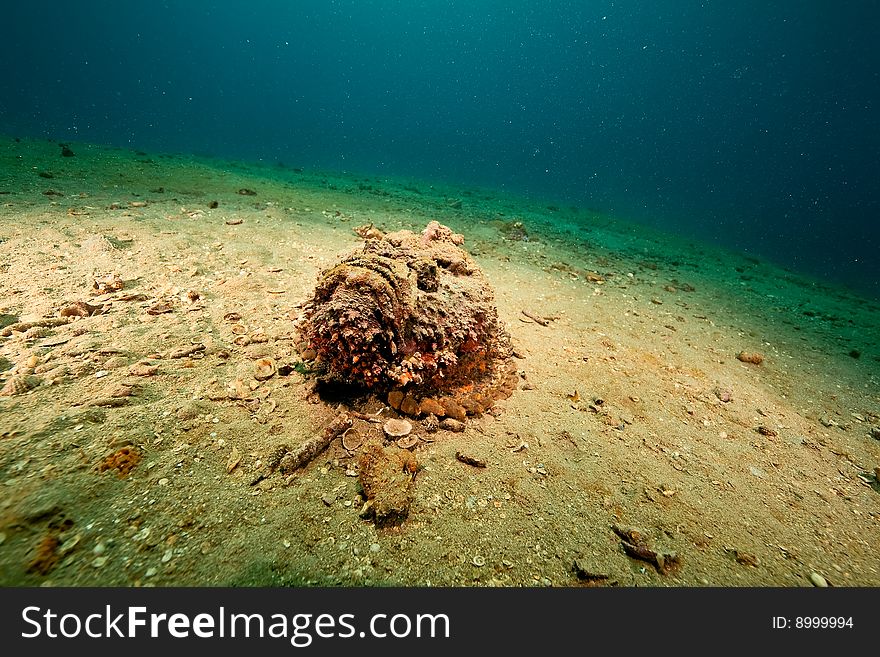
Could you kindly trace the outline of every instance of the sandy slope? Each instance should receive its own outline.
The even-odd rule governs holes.
[[[756,261],[610,221],[585,210],[549,208],[471,190],[442,189],[421,183],[344,177],[72,145],[76,156],[61,158],[58,144],[6,140],[0,146],[0,307],[3,323],[50,318],[76,300],[102,305],[102,313],[0,338],[0,384],[17,375],[40,377],[38,388],[0,400],[0,585],[304,585],[433,585],[808,586],[813,572],[835,585],[880,586],[880,491],[875,472],[880,460],[880,359],[880,306]],[[322,269],[360,242],[352,228],[370,222],[384,229],[422,228],[432,218],[459,231],[495,286],[499,311],[520,350],[521,389],[459,434],[440,432],[414,450],[421,465],[409,518],[400,528],[380,529],[362,518],[355,457],[336,443],[300,474],[250,483],[277,444],[298,444],[318,432],[334,413],[332,407],[309,396],[313,381],[297,372],[260,382],[253,378],[255,360],[269,356],[279,364],[297,362],[291,322]],[[613,524],[639,526],[655,551],[676,552],[680,565],[667,574],[626,554]],[[124,289],[94,296],[93,283],[114,273]],[[460,449],[487,461],[485,470],[455,460]],[[125,476],[117,475],[126,451],[142,456]],[[736,360],[742,350],[764,354],[760,366]],[[602,578],[579,580],[573,562]]]

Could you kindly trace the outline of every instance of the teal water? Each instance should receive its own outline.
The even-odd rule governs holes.
[[[800,271],[880,296],[877,159],[880,148],[877,60],[873,39],[880,12],[876,3],[780,2],[581,1],[391,0],[166,2],[85,0],[76,3],[18,4],[4,10],[5,35],[0,44],[0,131],[9,135],[112,144],[150,151],[169,151],[486,186],[637,221],[769,258]]]

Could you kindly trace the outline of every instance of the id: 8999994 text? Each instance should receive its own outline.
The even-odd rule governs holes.
[[[789,618],[781,616],[777,616],[772,619],[772,629],[852,629],[854,625],[852,617],[843,617],[809,616]]]

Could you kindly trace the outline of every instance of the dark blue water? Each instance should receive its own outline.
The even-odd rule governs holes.
[[[107,143],[141,149],[182,152],[424,178],[500,188],[560,204],[587,207],[766,256],[795,269],[845,283],[880,297],[880,193],[877,186],[880,133],[877,37],[880,9],[877,2],[761,2],[498,0],[305,0],[184,2],[82,0],[77,2],[20,3],[4,8],[0,58],[0,131],[12,135]]]

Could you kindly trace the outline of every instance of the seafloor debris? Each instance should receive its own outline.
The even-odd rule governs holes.
[[[353,228],[354,232],[365,240],[382,239],[385,234],[371,223]]]
[[[325,379],[362,386],[377,392],[389,392],[388,403],[405,415],[439,414],[436,402],[423,412],[419,402],[426,397],[436,397],[443,406],[445,416],[463,420],[468,406],[478,415],[497,399],[509,396],[517,385],[517,374],[512,362],[509,337],[499,321],[491,287],[475,261],[460,247],[464,238],[434,220],[421,234],[403,230],[366,241],[362,247],[322,273],[298,327],[302,336],[301,353],[315,356],[317,368]]]
[[[124,287],[124,283],[117,273],[111,273],[93,280],[93,286],[92,295],[102,295],[122,290]]]
[[[94,305],[81,301],[77,301],[67,305],[59,311],[59,317],[87,317],[98,314],[102,311],[103,307],[101,304]]]
[[[153,315],[157,315],[166,313],[173,312],[174,308],[172,304],[166,301],[159,301],[150,307],[146,310],[147,314]]]
[[[367,518],[372,517],[378,526],[383,526],[399,524],[407,518],[412,500],[414,476],[418,468],[418,462],[410,451],[394,448],[386,449],[376,444],[369,444],[364,448],[359,460],[359,479],[367,500],[361,516]]]
[[[352,427],[352,419],[347,413],[341,412],[329,423],[319,435],[308,440],[294,451],[287,454],[281,459],[279,466],[282,474],[289,474],[312,461],[315,457],[327,448],[333,440]]]
[[[352,427],[352,420],[348,413],[343,411],[338,414],[324,429],[320,434],[311,438],[291,452],[286,444],[275,447],[266,460],[265,468],[249,483],[255,485],[273,473],[276,469],[280,469],[282,474],[290,474],[297,469],[306,465],[327,448],[334,439],[342,435]]]
[[[477,468],[486,468],[487,464],[485,460],[479,458],[465,453],[461,451],[457,451],[455,455],[456,459],[461,462],[465,464],[470,465]]]
[[[649,546],[645,532],[639,528],[613,524],[612,529],[621,539],[624,551],[630,556],[653,564],[661,574],[670,574],[680,567],[680,560],[675,552],[662,552],[656,551]]]
[[[8,325],[0,332],[0,336],[6,337],[11,336],[13,332],[24,332],[35,327],[53,327],[67,324],[69,320],[65,317],[59,317],[55,318],[46,318],[34,321],[16,322]]]

